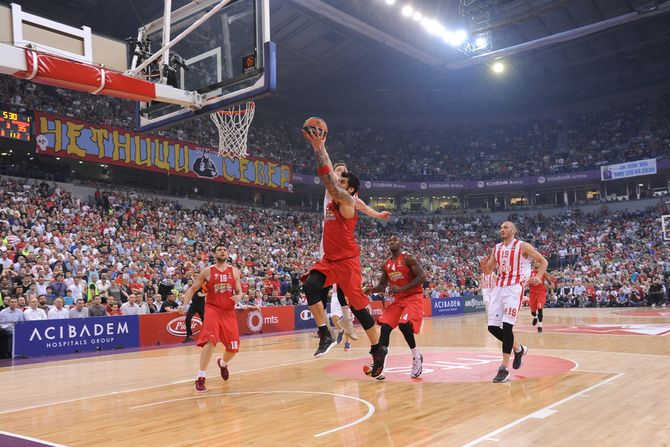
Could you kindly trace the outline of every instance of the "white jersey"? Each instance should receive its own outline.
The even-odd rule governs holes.
[[[495,248],[494,255],[497,265],[496,269],[498,273],[496,285],[500,287],[504,287],[517,284],[525,284],[530,278],[532,265],[531,261],[522,255],[522,246],[523,242],[514,238],[508,245],[504,245],[502,242],[497,244]]]

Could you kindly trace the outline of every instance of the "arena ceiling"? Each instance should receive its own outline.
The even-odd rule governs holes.
[[[467,56],[426,33],[418,24],[404,18],[398,12],[400,1],[392,9],[382,0],[271,0],[272,39],[278,44],[279,92],[270,102],[278,107],[306,108],[317,102],[333,110],[351,114],[385,111],[436,112],[453,113],[518,109],[532,110],[649,86],[669,91],[670,76],[670,0],[413,0],[412,5],[454,27],[469,26],[471,14],[486,14],[487,22],[479,29],[490,33],[493,50],[499,50],[588,26],[603,25],[599,32],[565,42],[538,46],[504,58],[508,68],[503,76],[495,77],[484,62],[473,63]],[[87,25],[97,32],[122,39],[136,34],[138,26],[162,14],[163,2],[158,0],[18,0],[26,10],[78,26]],[[632,13],[636,16],[627,23],[610,27],[607,22]],[[469,16],[462,16],[462,3],[468,4]],[[184,5],[188,0],[173,0],[174,7]]]

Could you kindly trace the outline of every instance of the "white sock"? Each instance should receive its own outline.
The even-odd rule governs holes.
[[[521,345],[520,344],[518,350],[515,349],[514,352],[518,353],[522,351],[522,349],[523,349]]]
[[[542,327],[542,321],[538,321],[537,325],[538,327]]]
[[[416,348],[411,349],[412,355],[414,359],[416,359],[420,358],[421,355],[419,349],[418,351],[418,347],[414,347]]]
[[[225,367],[224,368],[227,366],[227,362],[222,358],[220,358],[220,363],[221,367]]]
[[[353,319],[350,308],[347,306],[343,306],[342,309],[343,318],[348,319],[346,320],[351,320]]]
[[[206,371],[202,370],[199,370],[198,373],[198,378],[203,377],[203,378],[206,377]]]

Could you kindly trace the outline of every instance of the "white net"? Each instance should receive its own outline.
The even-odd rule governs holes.
[[[210,117],[217,127],[219,132],[219,156],[242,157],[247,157],[247,140],[249,127],[253,119],[255,110],[255,104],[252,100],[211,114]]]

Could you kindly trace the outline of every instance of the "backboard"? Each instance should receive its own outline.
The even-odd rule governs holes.
[[[140,28],[130,71],[150,81],[201,94],[200,103],[195,107],[186,108],[182,106],[159,101],[139,102],[137,109],[137,131],[146,131],[160,128],[204,114],[208,114],[230,105],[256,98],[276,89],[275,48],[270,38],[269,0],[205,0],[191,3]],[[173,46],[153,62],[142,67],[144,61],[172,41],[177,41]],[[165,0],[167,12],[171,1]]]

